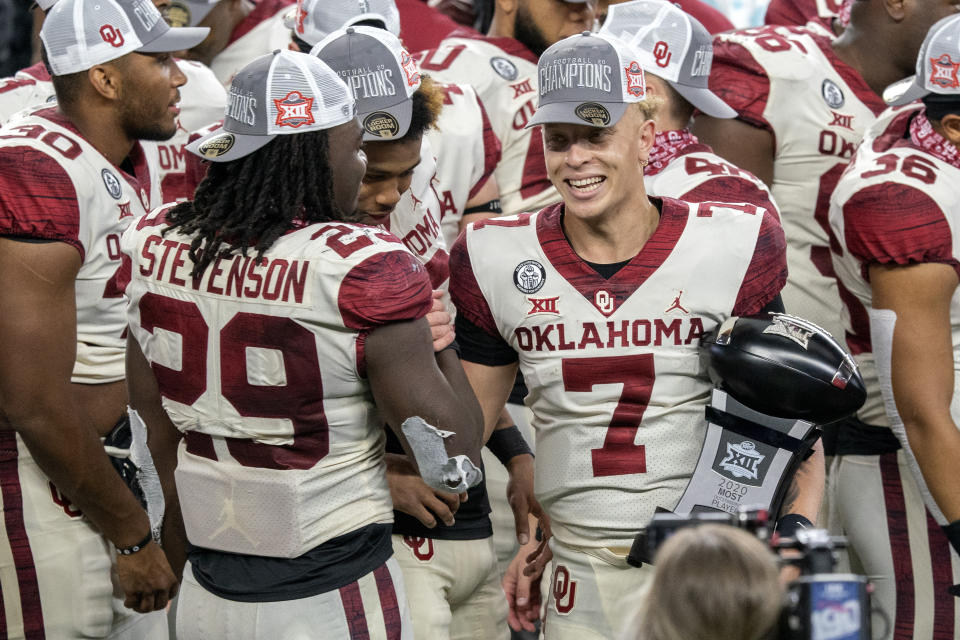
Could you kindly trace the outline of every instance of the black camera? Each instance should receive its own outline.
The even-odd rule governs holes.
[[[794,538],[781,538],[775,535],[766,510],[745,508],[734,514],[710,510],[701,511],[682,516],[668,512],[657,512],[647,528],[636,536],[627,561],[634,566],[650,563],[660,545],[681,528],[706,524],[725,524],[746,530],[770,546],[784,564],[798,566],[802,576],[789,584],[777,636],[778,640],[871,640],[870,586],[865,576],[834,573],[837,562],[837,550],[845,547],[845,538],[831,537],[827,531],[818,529],[798,529]]]

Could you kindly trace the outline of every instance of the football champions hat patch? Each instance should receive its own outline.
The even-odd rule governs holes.
[[[420,85],[420,71],[418,65],[404,48],[397,37],[385,30],[366,26],[357,26],[335,31],[326,37],[311,50],[311,56],[317,56],[333,69],[350,88],[357,102],[358,115],[364,130],[363,141],[380,141],[401,138],[407,133],[412,119],[412,97]]]
[[[643,101],[647,97],[644,73],[632,48],[617,38],[608,34],[585,32],[560,41],[546,50],[538,61],[539,105],[526,127],[549,123],[585,124],[597,127],[610,127],[617,123],[626,111],[629,104]]]
[[[40,34],[53,75],[62,76],[87,70],[97,65],[112,61],[132,52],[149,53],[175,52],[192,48],[204,40],[209,32],[209,28],[171,28],[151,0],[59,0],[47,14]]]
[[[702,24],[674,4],[660,0],[634,0],[610,6],[601,33],[610,33],[635,48],[641,67],[665,80],[684,98],[705,114],[719,118],[733,118],[737,113],[709,89],[708,82],[713,58],[712,37]]]
[[[355,102],[346,84],[322,61],[306,54],[285,50],[278,50],[254,60],[236,74],[230,86],[223,125],[185,147],[188,151],[210,161],[224,162],[243,157],[264,146],[278,135],[288,135],[328,129],[347,122],[355,117]]]
[[[335,31],[369,21],[379,23],[394,36],[400,36],[400,15],[394,0],[298,0],[296,8],[285,16],[284,24],[293,31],[298,38],[313,46]]]
[[[890,85],[884,90],[883,97],[887,103],[896,106],[903,105],[933,93],[943,95],[960,95],[960,16],[955,15],[940,20],[931,27],[920,49],[916,65],[916,74]]]

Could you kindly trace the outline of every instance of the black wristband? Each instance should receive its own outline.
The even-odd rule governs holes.
[[[955,521],[942,527],[942,528],[954,550],[960,555],[960,520]]]
[[[799,514],[789,513],[778,519],[776,529],[781,537],[790,538],[794,538],[797,530],[802,529],[809,529],[814,528],[814,524],[805,517]]]
[[[498,199],[494,199],[482,204],[465,209],[464,214],[485,213],[490,213],[501,214],[502,212],[501,201]]]
[[[116,547],[117,552],[123,555],[132,555],[140,551],[153,540],[153,534],[151,530],[145,538],[133,546],[124,548]]]
[[[518,455],[527,454],[533,455],[532,451],[515,424],[502,429],[494,430],[485,446],[493,453],[502,464],[506,466],[512,458]]]

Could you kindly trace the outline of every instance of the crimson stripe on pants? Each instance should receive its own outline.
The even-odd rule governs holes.
[[[35,566],[23,517],[22,494],[18,471],[18,456],[16,436],[14,431],[0,431],[0,494],[2,494],[4,518],[6,533],[16,570],[26,640],[45,640],[42,609]],[[4,614],[0,631],[3,637],[7,637],[6,619]],[[4,609],[0,599],[0,610]]]
[[[948,589],[953,585],[953,579],[950,544],[941,528],[928,512],[927,515],[928,543],[930,551],[934,593],[933,601],[934,609],[934,617],[933,640],[954,640],[954,597],[948,593]]]
[[[401,617],[398,600],[391,575],[386,563],[373,571],[377,587],[388,640],[400,640],[402,631]]]
[[[359,587],[358,582],[355,581],[344,586],[339,589],[340,595],[346,618],[350,635],[350,640],[369,640],[369,633],[367,625],[365,612]]]
[[[896,606],[894,626],[894,640],[913,640],[915,607],[914,598],[914,580],[905,502],[896,452],[880,455],[880,466],[887,520],[888,531],[892,555],[896,593]]]

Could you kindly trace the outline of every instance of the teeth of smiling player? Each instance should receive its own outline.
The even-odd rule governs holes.
[[[575,188],[582,191],[591,191],[597,189],[604,178],[597,176],[599,177],[594,177],[582,179],[572,179],[568,182]]]

